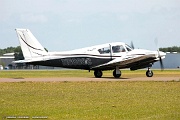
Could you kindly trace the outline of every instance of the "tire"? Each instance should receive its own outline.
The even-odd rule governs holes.
[[[153,75],[153,71],[149,70],[147,70],[146,75],[148,77],[152,77]]]
[[[103,74],[101,70],[95,70],[94,72],[94,76],[97,78],[101,78]]]
[[[114,70],[113,73],[114,78],[120,78],[121,75],[121,71],[120,70],[120,74],[116,74],[116,70]]]

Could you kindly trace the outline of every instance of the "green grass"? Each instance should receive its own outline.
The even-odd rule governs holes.
[[[66,82],[68,81],[60,82],[24,82],[10,83],[0,83],[0,119],[7,119],[7,116],[29,116],[31,120],[33,116],[47,116],[49,120],[57,120],[61,119],[68,120],[110,120],[112,119],[117,120],[121,119],[128,120],[160,120],[167,120],[171,119],[176,120],[180,119],[180,81],[162,82],[152,82],[154,81],[145,82],[111,81],[107,82]],[[94,77],[92,72],[85,71],[81,70],[37,70],[13,71],[0,71],[0,78],[25,78],[54,77],[83,77],[85,81],[87,77]],[[180,70],[166,70],[162,72],[159,70],[154,70],[154,76],[159,77],[174,77],[172,76],[180,77]],[[123,70],[122,73],[122,77],[145,77],[146,70],[133,71]],[[105,71],[103,77],[112,77],[112,71]]]
[[[30,118],[34,116],[47,116],[49,120],[57,120],[61,119],[70,120],[113,120],[111,119],[117,120],[121,119],[128,120],[130,119],[135,120],[160,120],[169,120],[171,119],[176,120],[180,119],[180,82],[121,82],[115,81],[117,82],[30,82],[8,83],[0,83],[0,117],[6,119],[7,116],[29,116]]]
[[[0,78],[34,78],[51,77],[94,77],[93,71],[89,72],[84,70],[8,70],[6,71],[0,71]],[[176,77],[180,77],[180,70],[163,70],[165,71],[157,70],[153,70],[155,78],[156,77],[172,77],[172,76]],[[145,74],[146,70],[131,71],[127,70],[122,70],[122,77],[143,77],[147,76]],[[103,71],[103,77],[113,77],[112,72],[113,71]]]

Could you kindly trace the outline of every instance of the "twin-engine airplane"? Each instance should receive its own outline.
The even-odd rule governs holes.
[[[101,78],[103,74],[102,71],[109,70],[113,70],[113,76],[118,79],[121,75],[121,73],[120,69],[129,68],[131,69],[129,70],[135,70],[144,68],[148,68],[146,75],[148,77],[152,77],[153,73],[150,69],[152,66],[154,62],[160,61],[161,67],[163,69],[162,59],[165,58],[165,53],[159,51],[152,51],[140,49],[134,49],[132,44],[132,47],[122,42],[117,42],[104,44],[75,50],[62,52],[47,52],[44,48],[37,40],[30,31],[31,30],[25,29],[15,29],[17,33],[18,38],[20,42],[21,48],[25,59],[23,60],[14,61],[14,63],[23,63],[35,65],[49,66],[58,67],[71,68],[76,69],[93,70],[94,72],[94,76],[97,78]]]

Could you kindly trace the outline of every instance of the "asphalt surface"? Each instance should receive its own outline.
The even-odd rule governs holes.
[[[85,78],[79,77],[81,78],[73,77],[75,78],[71,77],[67,77],[63,78],[0,78],[0,82],[57,82],[70,81],[74,82],[73,81],[77,82],[75,81],[180,81],[180,77],[153,77],[149,78],[147,77],[143,77],[127,78],[121,78],[117,79],[112,77],[96,78],[89,78],[83,77]]]

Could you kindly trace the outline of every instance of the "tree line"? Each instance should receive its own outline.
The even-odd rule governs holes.
[[[176,52],[180,53],[180,47],[176,46],[174,46],[172,47],[160,48],[159,49],[160,51],[167,52]]]

